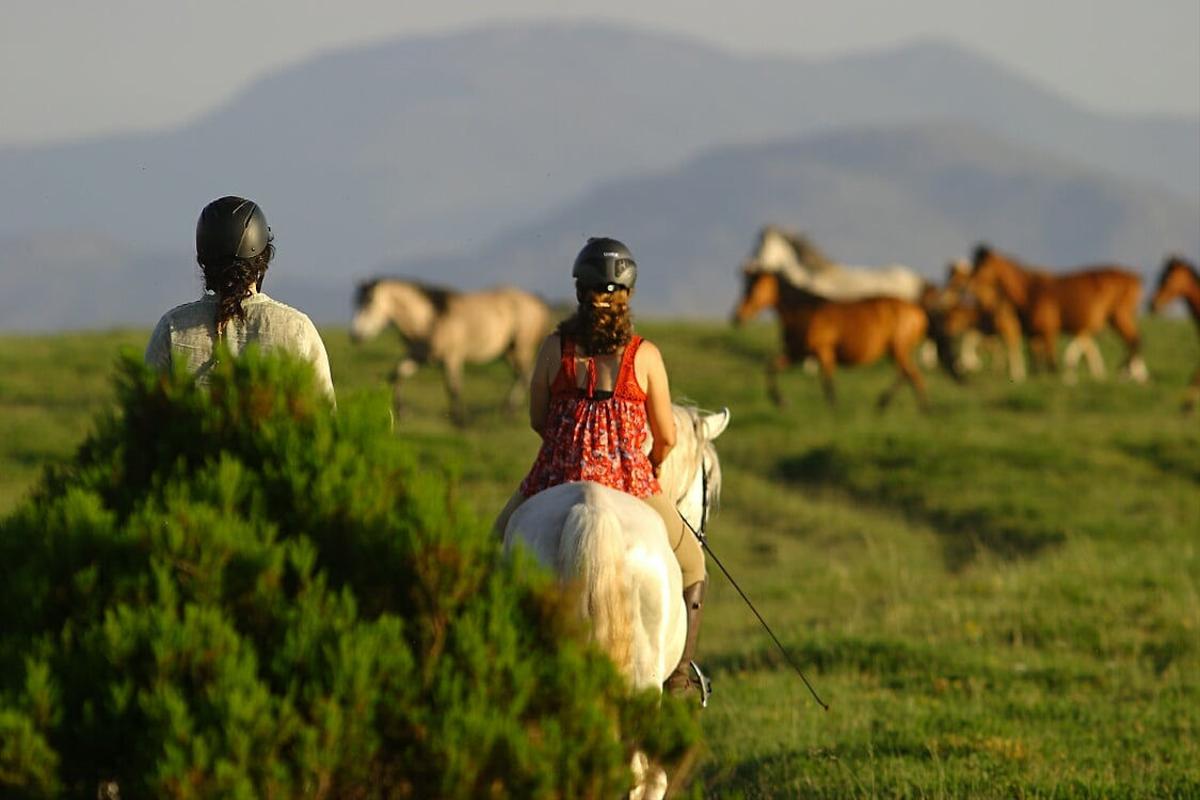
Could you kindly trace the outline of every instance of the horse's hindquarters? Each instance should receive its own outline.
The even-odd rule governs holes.
[[[528,547],[542,564],[554,571],[562,582],[579,587],[581,614],[592,623],[595,637],[633,685],[638,689],[659,687],[681,655],[686,627],[679,566],[669,546],[661,517],[644,502],[622,492],[586,481],[552,487],[528,499],[512,516],[507,526],[506,543],[510,548],[519,541]]]

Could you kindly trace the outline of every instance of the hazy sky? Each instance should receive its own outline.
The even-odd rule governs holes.
[[[1200,112],[1200,0],[839,0],[830,3],[789,0],[519,0],[492,3],[416,2],[393,0],[0,0],[0,144],[55,140],[177,124],[217,104],[267,71],[325,49],[500,20],[562,18],[596,18],[688,34],[737,51],[819,56],[887,45],[922,36],[941,36],[982,52],[1091,107],[1117,111]]]

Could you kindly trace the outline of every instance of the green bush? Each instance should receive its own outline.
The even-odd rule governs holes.
[[[629,754],[640,745],[667,764],[682,758],[696,737],[694,719],[650,693],[631,697],[609,662],[585,644],[559,590],[528,561],[503,559],[483,524],[460,511],[445,467],[420,461],[389,429],[386,400],[357,402],[332,414],[314,388],[306,366],[250,354],[221,360],[204,392],[182,373],[157,377],[127,357],[118,373],[119,412],[104,416],[70,462],[47,472],[31,498],[0,524],[0,609],[0,788],[7,797],[93,796],[99,779],[116,779],[124,797],[609,797],[627,787]]]

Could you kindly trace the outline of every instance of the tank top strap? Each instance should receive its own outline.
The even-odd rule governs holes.
[[[563,335],[560,339],[560,344],[561,358],[560,356],[561,369],[565,378],[569,381],[570,385],[574,386],[576,381],[576,366],[575,362],[576,348],[574,340]]]
[[[644,391],[638,384],[636,375],[635,364],[637,350],[643,341],[642,337],[634,335],[626,346],[619,369],[615,390],[624,395],[644,395]]]
[[[575,345],[572,339],[560,334],[560,367],[551,385],[550,389],[552,394],[568,394],[575,391],[576,381],[575,356]]]

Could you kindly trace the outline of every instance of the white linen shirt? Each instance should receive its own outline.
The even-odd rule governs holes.
[[[307,315],[260,292],[255,292],[241,302],[246,320],[235,317],[228,321],[223,338],[232,353],[237,356],[248,344],[255,343],[265,351],[278,349],[290,352],[310,362],[313,366],[319,387],[334,401],[335,395],[327,353],[320,335]],[[206,295],[199,300],[175,307],[162,316],[152,334],[144,355],[145,363],[159,370],[168,370],[176,359],[183,359],[188,371],[196,375],[199,384],[208,384],[208,373],[214,365],[214,348],[217,341],[216,319],[219,306],[215,295]]]

